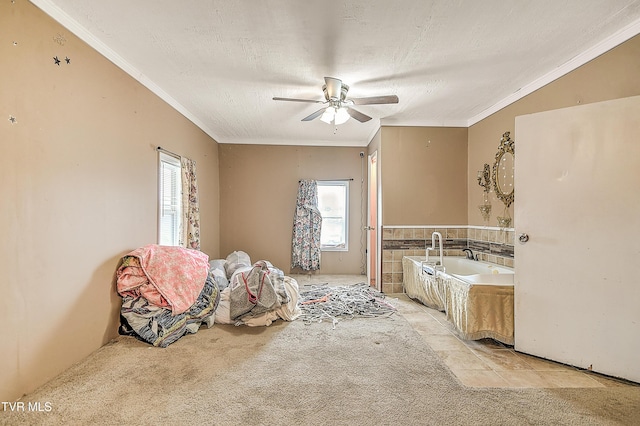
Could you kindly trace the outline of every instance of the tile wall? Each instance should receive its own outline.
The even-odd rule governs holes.
[[[514,267],[514,229],[503,230],[494,227],[450,226],[433,227],[423,226],[415,226],[411,227],[384,227],[382,238],[382,292],[387,293],[403,293],[402,256],[425,256],[426,247],[431,247],[431,234],[436,231],[441,233],[443,237],[443,251],[445,256],[461,256],[466,255],[461,250],[465,248],[469,248],[479,255],[480,260],[510,267]],[[439,255],[439,250],[434,250],[429,253],[435,256]]]

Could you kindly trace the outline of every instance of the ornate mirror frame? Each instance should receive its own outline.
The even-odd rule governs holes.
[[[505,132],[502,137],[495,157],[495,161],[492,170],[492,175],[491,177],[496,197],[502,201],[507,208],[514,202],[514,189],[513,187],[509,193],[505,193],[500,186],[498,180],[498,171],[500,162],[505,154],[510,153],[515,161],[515,141],[510,139],[510,132]]]

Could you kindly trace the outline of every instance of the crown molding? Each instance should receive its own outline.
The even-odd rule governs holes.
[[[468,120],[454,120],[436,121],[414,120],[406,120],[384,119],[380,119],[381,126],[390,127],[467,127]]]
[[[36,6],[102,55],[137,81],[154,93],[216,141],[219,141],[214,132],[186,108],[149,78],[137,69],[131,64],[67,14],[55,4],[48,0],[29,0]]]
[[[567,74],[640,33],[640,18],[592,47],[573,58],[564,64],[524,86],[515,92],[468,120],[465,127],[470,127],[475,124],[500,110],[561,77]]]
[[[348,141],[322,140],[321,139],[304,141],[302,143],[300,140],[255,138],[244,139],[240,138],[235,139],[233,138],[227,138],[222,142],[217,141],[222,145],[227,144],[250,145],[269,145],[292,146],[317,146],[328,147],[326,146],[335,147],[367,147],[369,142],[367,141],[358,142]]]

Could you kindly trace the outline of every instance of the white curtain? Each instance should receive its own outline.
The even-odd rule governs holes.
[[[182,181],[182,222],[181,245],[185,247],[200,250],[200,224],[199,205],[196,172],[196,161],[183,157],[181,159]]]
[[[299,267],[306,271],[316,270],[320,269],[320,265],[321,255],[320,246],[322,218],[318,206],[318,199],[317,182],[314,180],[300,180],[298,190],[296,206],[294,217],[292,249],[292,268]]]

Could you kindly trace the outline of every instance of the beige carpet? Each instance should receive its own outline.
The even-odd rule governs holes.
[[[218,325],[183,338],[166,349],[155,348],[129,337],[121,337],[30,395],[22,401],[49,403],[50,412],[0,412],[0,425],[90,425],[160,424],[179,425],[590,425],[640,424],[640,387],[618,387],[591,389],[500,389],[463,387],[400,314],[390,318],[344,320],[334,330],[328,322],[306,325],[299,321],[288,323],[279,321],[268,327],[255,328]]]

